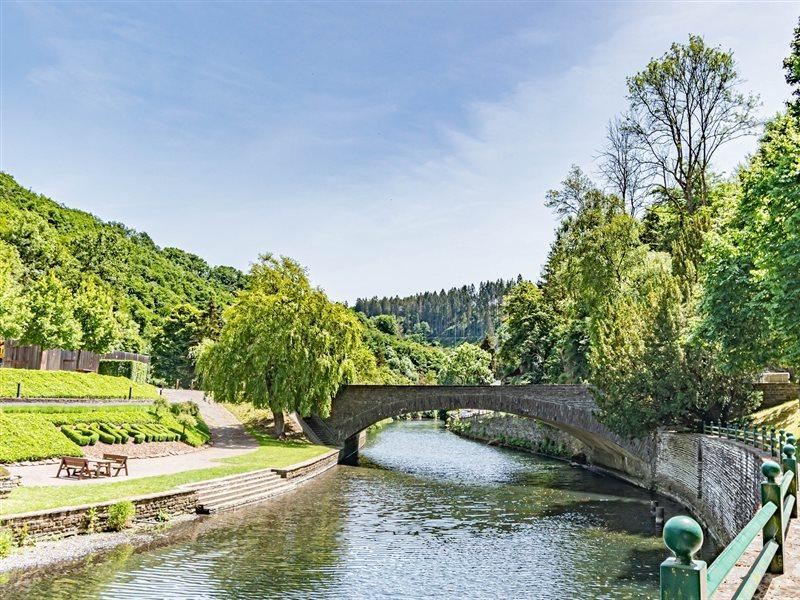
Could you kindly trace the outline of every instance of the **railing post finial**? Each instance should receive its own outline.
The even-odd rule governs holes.
[[[662,563],[660,569],[660,600],[686,599],[693,600],[707,600],[708,596],[707,583],[707,566],[704,560],[695,560],[694,556],[703,544],[703,533],[701,528],[695,520],[687,516],[675,516],[668,520],[664,528],[663,538],[666,546],[673,552],[674,556],[669,558]]]

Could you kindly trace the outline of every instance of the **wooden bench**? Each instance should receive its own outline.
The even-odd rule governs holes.
[[[89,466],[89,462],[86,458],[68,457],[62,457],[57,477],[61,476],[62,471],[66,472],[67,477],[78,477],[82,479],[88,477],[92,477],[94,473]]]
[[[126,476],[128,475],[128,471],[127,462],[128,458],[126,455],[122,455],[103,453],[103,459],[111,461],[111,468],[116,470],[115,471],[112,476],[118,476],[121,471],[124,470]]]

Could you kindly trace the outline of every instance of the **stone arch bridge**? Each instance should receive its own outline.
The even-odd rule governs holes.
[[[587,448],[587,459],[592,465],[644,482],[651,480],[653,444],[651,439],[628,440],[615,434],[597,420],[595,414],[597,407],[588,386],[580,385],[468,386],[434,386],[414,385],[392,386],[368,385],[352,385],[342,388],[332,403],[331,415],[324,419],[314,415],[304,418],[306,426],[325,444],[342,448],[340,458],[341,462],[352,462],[357,456],[359,445],[359,434],[372,424],[400,414],[437,410],[474,409],[498,411],[534,418],[564,431],[583,442]]]

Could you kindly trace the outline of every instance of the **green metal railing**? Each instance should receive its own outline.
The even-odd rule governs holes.
[[[693,557],[703,544],[703,532],[698,523],[688,516],[675,516],[665,524],[663,535],[665,544],[672,552],[674,556],[664,561],[660,568],[660,596],[662,600],[707,600],[711,598],[761,530],[763,537],[762,549],[733,596],[734,600],[749,600],[754,594],[765,573],[783,573],[785,536],[791,520],[798,517],[797,494],[797,461],[795,455],[796,447],[788,442],[782,448],[783,472],[779,463],[769,460],[763,463],[761,470],[766,480],[761,484],[762,507],[728,546],[724,549],[709,567],[703,560],[697,560]],[[781,482],[775,482],[780,475]]]
[[[701,429],[702,433],[741,442],[765,452],[769,452],[772,457],[778,458],[782,447],[786,444],[796,445],[796,436],[792,433],[783,429],[776,430],[774,427],[758,426],[746,421],[738,421],[733,423],[709,422],[703,421]]]

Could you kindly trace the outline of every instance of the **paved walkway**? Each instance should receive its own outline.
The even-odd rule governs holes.
[[[256,450],[259,446],[256,440],[246,433],[241,423],[224,407],[204,400],[202,392],[183,390],[164,390],[165,396],[172,402],[191,400],[198,404],[202,417],[209,427],[212,437],[212,446],[185,454],[152,458],[129,458],[129,477],[111,479],[103,478],[84,480],[57,478],[58,465],[51,464],[9,467],[10,472],[21,477],[22,484],[26,486],[43,485],[85,485],[175,473],[210,467],[219,466],[219,459],[240,455]]]

